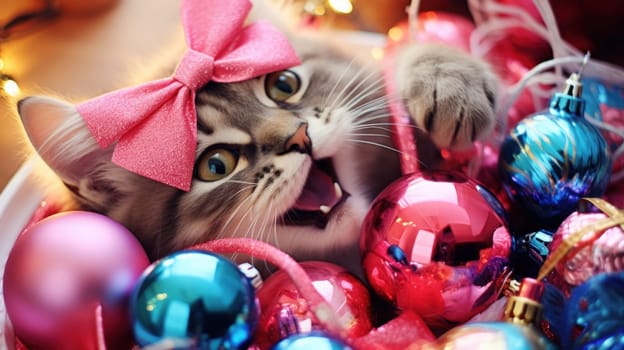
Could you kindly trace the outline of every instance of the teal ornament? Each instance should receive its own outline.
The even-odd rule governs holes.
[[[283,339],[272,347],[271,350],[307,350],[311,349],[318,350],[353,350],[350,346],[343,341],[335,337],[330,336],[321,332],[310,332],[312,333],[300,334],[295,334]]]
[[[150,345],[160,345],[166,348],[181,349],[247,349],[256,326],[258,313],[254,290],[249,279],[230,261],[218,255],[204,251],[189,250],[172,254],[154,263],[143,273],[134,290],[130,306],[133,330],[136,342],[142,347]]]
[[[498,168],[504,188],[513,202],[535,217],[544,221],[544,227],[556,228],[563,219],[576,210],[579,200],[584,197],[600,197],[605,191],[608,184],[612,168],[612,160],[609,146],[600,131],[584,118],[585,100],[580,97],[582,86],[578,75],[573,73],[566,83],[566,87],[563,93],[556,93],[551,100],[549,109],[526,118],[519,123],[503,141],[499,154]]]

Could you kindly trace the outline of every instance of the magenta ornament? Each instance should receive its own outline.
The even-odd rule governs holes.
[[[446,330],[455,325],[466,321],[489,306],[496,298],[496,283],[508,265],[511,239],[506,227],[505,214],[501,205],[489,191],[474,181],[459,173],[433,172],[407,175],[399,179],[386,188],[375,200],[363,224],[361,247],[366,278],[376,293],[402,310],[411,310],[419,314],[428,325],[436,331]]]
[[[285,271],[280,270],[267,278],[263,285],[256,293],[262,310],[254,342],[259,349],[268,349],[286,337],[297,334],[304,334],[313,331],[328,332],[325,328],[316,320],[306,300],[299,292],[294,283]],[[372,330],[372,310],[370,294],[363,282],[343,268],[330,263],[319,261],[305,261],[300,264],[312,281],[315,288],[332,307],[340,318],[343,323],[348,324],[345,336],[358,338],[365,335]]]
[[[107,217],[92,212],[74,211],[52,215],[29,227],[17,240],[8,257],[4,274],[3,291],[8,315],[14,327],[16,336],[30,349],[100,349],[102,341],[110,349],[130,349],[132,345],[132,336],[129,319],[128,302],[136,280],[149,264],[147,256],[137,239],[122,225]]]
[[[624,271],[624,230],[618,225],[612,225],[606,228],[601,227],[601,223],[607,219],[608,215],[598,212],[582,212],[578,211],[573,213],[564,220],[553,236],[553,240],[549,247],[552,255],[555,251],[574,235],[582,233],[582,238],[571,247],[565,256],[557,262],[553,271],[548,277],[551,282],[563,291],[567,296],[576,287],[584,283],[592,277],[601,273],[612,273]]]

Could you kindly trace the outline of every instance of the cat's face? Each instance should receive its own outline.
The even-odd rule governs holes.
[[[248,237],[270,242],[298,259],[321,259],[334,261],[356,270],[359,265],[358,249],[360,226],[371,199],[399,174],[398,154],[390,149],[392,144],[382,83],[378,72],[366,69],[320,43],[305,40],[292,42],[302,61],[300,66],[240,83],[228,84],[209,83],[197,93],[198,132],[195,169],[191,191],[184,192],[136,175],[110,163],[111,149],[101,150],[91,137],[73,106],[38,98],[27,99],[20,104],[20,112],[29,135],[42,156],[60,176],[85,208],[101,212],[121,222],[137,235],[153,259],[196,243],[222,237]]]

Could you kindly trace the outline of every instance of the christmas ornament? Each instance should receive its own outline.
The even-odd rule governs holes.
[[[227,254],[240,253],[263,260],[277,267],[285,272],[290,278],[296,287],[298,292],[305,300],[309,309],[322,328],[333,334],[347,336],[349,325],[345,323],[343,318],[338,315],[337,311],[318,291],[313,284],[311,279],[306,272],[292,257],[273,246],[264,242],[256,240],[243,238],[228,238],[209,241],[193,246],[192,249],[198,249]]]
[[[528,326],[539,327],[542,318],[543,308],[541,302],[540,303],[545,288],[542,282],[536,280],[531,278],[524,278],[522,281],[516,294],[509,297],[506,306],[504,313],[504,319],[508,322],[524,326]]]
[[[388,30],[388,48],[392,49],[399,46],[414,42],[419,43],[435,43],[446,44],[463,50],[466,52],[470,52],[470,36],[475,27],[473,23],[465,17],[455,14],[437,11],[420,12],[411,25],[407,20],[402,22],[393,27]]]
[[[4,273],[3,292],[7,313],[13,325],[16,336],[31,349],[101,349],[104,343],[108,349],[130,349],[132,342],[127,304],[135,282],[149,264],[149,260],[136,238],[120,224],[104,216],[95,213],[74,211],[61,213],[50,216],[29,227],[17,240],[8,257]]]
[[[543,229],[521,236],[516,236],[512,237],[512,241],[511,264],[514,270],[515,276],[530,277],[536,277],[540,269],[547,257],[550,251],[549,247],[552,241],[553,232]]]
[[[544,284],[531,278],[525,278],[521,282],[517,292],[507,299],[503,316],[504,322],[470,322],[452,329],[445,333],[437,340],[436,345],[441,349],[532,349],[557,349],[538,332],[542,312],[542,306],[540,302],[544,291]]]
[[[499,78],[502,86],[503,94],[513,91],[514,86],[529,74],[530,70],[538,64],[538,61],[516,48],[508,41],[501,41],[497,42],[482,56],[490,65]],[[505,135],[519,122],[528,115],[533,114],[548,104],[548,100],[533,91],[532,87],[527,87],[521,91],[513,103],[501,118],[505,118],[503,123],[504,129],[499,131]],[[504,100],[505,96],[502,96],[498,99]]]
[[[621,156],[624,151],[624,85],[620,85],[613,83],[609,83],[597,78],[586,78],[582,80],[584,87],[582,96],[586,101],[586,107],[585,111],[586,115],[593,119],[596,124],[601,130],[613,153],[613,172],[621,176],[622,169],[624,168],[624,157]],[[624,84],[623,80],[620,84]]]
[[[526,20],[531,20],[542,25],[540,12],[535,6],[532,0],[479,0],[475,9],[475,3],[470,3],[473,7],[473,11],[477,12],[475,18],[476,23],[480,26],[486,26],[492,23],[500,23],[502,28],[499,28],[498,35],[503,38],[502,41],[508,42],[521,51],[528,52],[537,59],[543,59],[549,52],[548,42],[533,30],[529,29]]]
[[[423,321],[422,318],[412,311],[408,310],[404,310],[397,316],[362,337],[351,340],[356,349],[362,349],[386,350],[401,349],[420,349],[420,346],[431,345],[436,338],[431,331]]]
[[[282,340],[270,349],[275,350],[307,350],[311,349],[318,350],[351,350],[352,348],[342,340],[319,332],[312,332],[314,333],[300,334],[294,334]]]
[[[574,73],[567,79],[564,93],[556,93],[551,100],[549,110],[531,116],[523,120],[510,132],[501,145],[498,166],[503,184],[510,198],[535,217],[545,221],[543,228],[556,227],[568,215],[574,211],[580,199],[587,196],[599,196],[603,194],[608,184],[611,170],[611,160],[609,147],[600,132],[584,118],[584,100],[580,98],[582,86],[579,75]]]
[[[319,331],[327,331],[314,318],[305,299],[299,292],[285,271],[281,270],[269,276],[257,293],[258,300],[262,311],[254,338],[254,344],[263,349],[268,348],[283,338],[292,334],[307,333],[314,330]],[[343,268],[326,262],[316,261],[300,262],[300,264],[312,281],[315,288],[335,310],[342,323],[347,324],[346,337],[359,337],[364,335],[372,329],[372,311],[370,297],[368,291],[362,282]]]
[[[458,326],[450,330],[437,339],[435,349],[473,350],[477,349],[482,350],[553,350],[558,349],[544,338],[533,328],[510,323],[500,322],[489,322],[487,323],[469,323]]]
[[[487,307],[497,296],[496,282],[507,266],[511,242],[506,226],[505,214],[500,204],[490,192],[472,180],[459,173],[435,172],[406,175],[388,186],[373,202],[371,208],[364,221],[362,231],[361,250],[363,254],[363,267],[368,281],[376,293],[402,310],[412,310],[418,313],[430,327],[439,330],[464,322]]]
[[[157,345],[173,347],[177,349],[244,349],[250,340],[256,325],[258,312],[253,287],[243,273],[231,261],[210,252],[190,250],[174,253],[154,263],[142,275],[131,297],[132,327],[137,342],[140,346]]]
[[[552,283],[568,295],[573,288],[583,283],[596,274],[604,272],[615,272],[624,270],[624,231],[620,225],[624,223],[621,212],[607,202],[597,198],[585,198],[582,203],[581,210],[573,213],[564,220],[554,235],[550,248],[551,252],[539,276],[546,278]],[[599,208],[604,212],[595,212],[595,207]],[[593,205],[588,206],[588,202]]]
[[[592,277],[572,291],[570,298],[567,302],[563,319],[563,333],[561,341],[563,349],[620,349],[624,348],[624,297],[624,272],[604,273]]]

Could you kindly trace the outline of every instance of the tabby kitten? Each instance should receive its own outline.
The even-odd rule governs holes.
[[[197,93],[198,137],[193,183],[190,192],[185,192],[137,175],[111,163],[112,148],[100,149],[72,104],[43,97],[29,97],[19,102],[19,112],[30,139],[40,155],[65,183],[81,208],[102,213],[122,223],[137,236],[153,260],[195,243],[225,237],[251,237],[271,243],[300,260],[320,259],[338,263],[361,275],[358,247],[361,223],[373,198],[400,175],[399,155],[392,142],[388,107],[389,97],[385,95],[379,62],[360,63],[326,41],[291,34],[289,39],[302,60],[301,66],[239,83],[208,83]],[[401,99],[406,104],[415,124],[438,147],[461,149],[489,133],[494,123],[496,79],[485,64],[451,48],[421,45],[403,49],[398,56],[396,75]],[[428,140],[419,134],[419,141]]]

